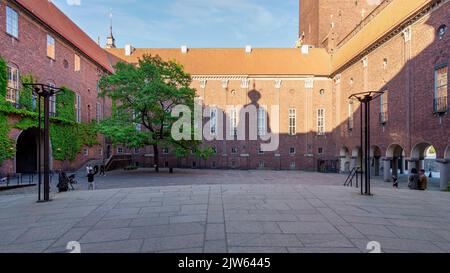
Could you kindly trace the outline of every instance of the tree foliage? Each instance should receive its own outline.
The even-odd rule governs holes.
[[[144,55],[137,65],[120,62],[116,65],[114,74],[104,76],[100,81],[101,95],[110,97],[114,104],[111,118],[104,120],[100,125],[100,132],[111,138],[114,144],[121,144],[131,148],[154,146],[155,165],[158,165],[159,147],[169,148],[178,156],[183,156],[194,150],[200,156],[207,156],[209,151],[200,149],[201,141],[175,141],[171,135],[172,124],[177,120],[170,115],[174,106],[181,105],[187,106],[193,111],[196,94],[194,89],[190,87],[192,80],[189,74],[184,71],[182,66],[172,61],[165,62],[158,56]],[[144,130],[137,130],[140,126]]]

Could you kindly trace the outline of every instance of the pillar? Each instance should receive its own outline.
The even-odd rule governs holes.
[[[374,176],[380,176],[380,158],[374,158],[374,173],[373,171]]]
[[[440,189],[443,190],[447,190],[449,185],[450,179],[450,161],[448,160],[438,160],[437,162],[439,163],[440,169]]]
[[[400,174],[403,174],[401,175],[405,174],[406,168],[405,169],[406,165],[406,161],[405,158],[402,157],[401,160]]]
[[[384,169],[384,181],[387,182],[391,182],[391,159],[387,158],[385,158],[383,159]]]

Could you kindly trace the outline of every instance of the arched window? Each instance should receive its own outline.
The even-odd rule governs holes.
[[[437,34],[440,40],[443,38],[446,33],[448,29],[448,27],[444,24],[440,26],[437,31]]]

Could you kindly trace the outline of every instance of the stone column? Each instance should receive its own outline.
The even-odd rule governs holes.
[[[394,158],[392,161],[392,176],[398,176],[398,172],[399,168],[398,163],[398,158]]]
[[[380,158],[374,158],[374,170],[373,175],[376,176],[380,176]]]
[[[358,158],[357,157],[353,157],[351,158],[350,167],[350,171],[354,169],[357,165],[358,164],[357,162]]]
[[[391,182],[392,177],[391,176],[391,160],[393,159],[387,158],[383,158],[384,170],[384,181],[387,182]]]
[[[401,159],[401,163],[400,174],[403,174],[401,175],[405,174],[406,168],[405,169],[406,165],[406,161],[405,158],[402,157]]]
[[[440,189],[443,190],[447,190],[449,185],[450,179],[450,160],[440,159],[436,161],[439,163],[440,169]]]

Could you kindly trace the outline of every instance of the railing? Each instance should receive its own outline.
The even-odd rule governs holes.
[[[379,121],[381,125],[386,125],[388,121],[388,112],[381,112],[379,115]]]
[[[23,173],[21,174],[8,174],[4,176],[0,174],[0,189],[3,188],[15,187],[24,186],[32,186],[36,184],[38,179],[38,174],[34,173]]]
[[[356,184],[356,188],[360,187],[359,186],[359,180],[360,168],[353,168],[350,172],[350,173],[346,180],[344,184],[344,186],[349,187],[353,187],[353,182],[355,179]]]
[[[443,114],[447,113],[448,109],[448,102],[447,97],[442,96],[434,99],[434,113],[437,114]]]

